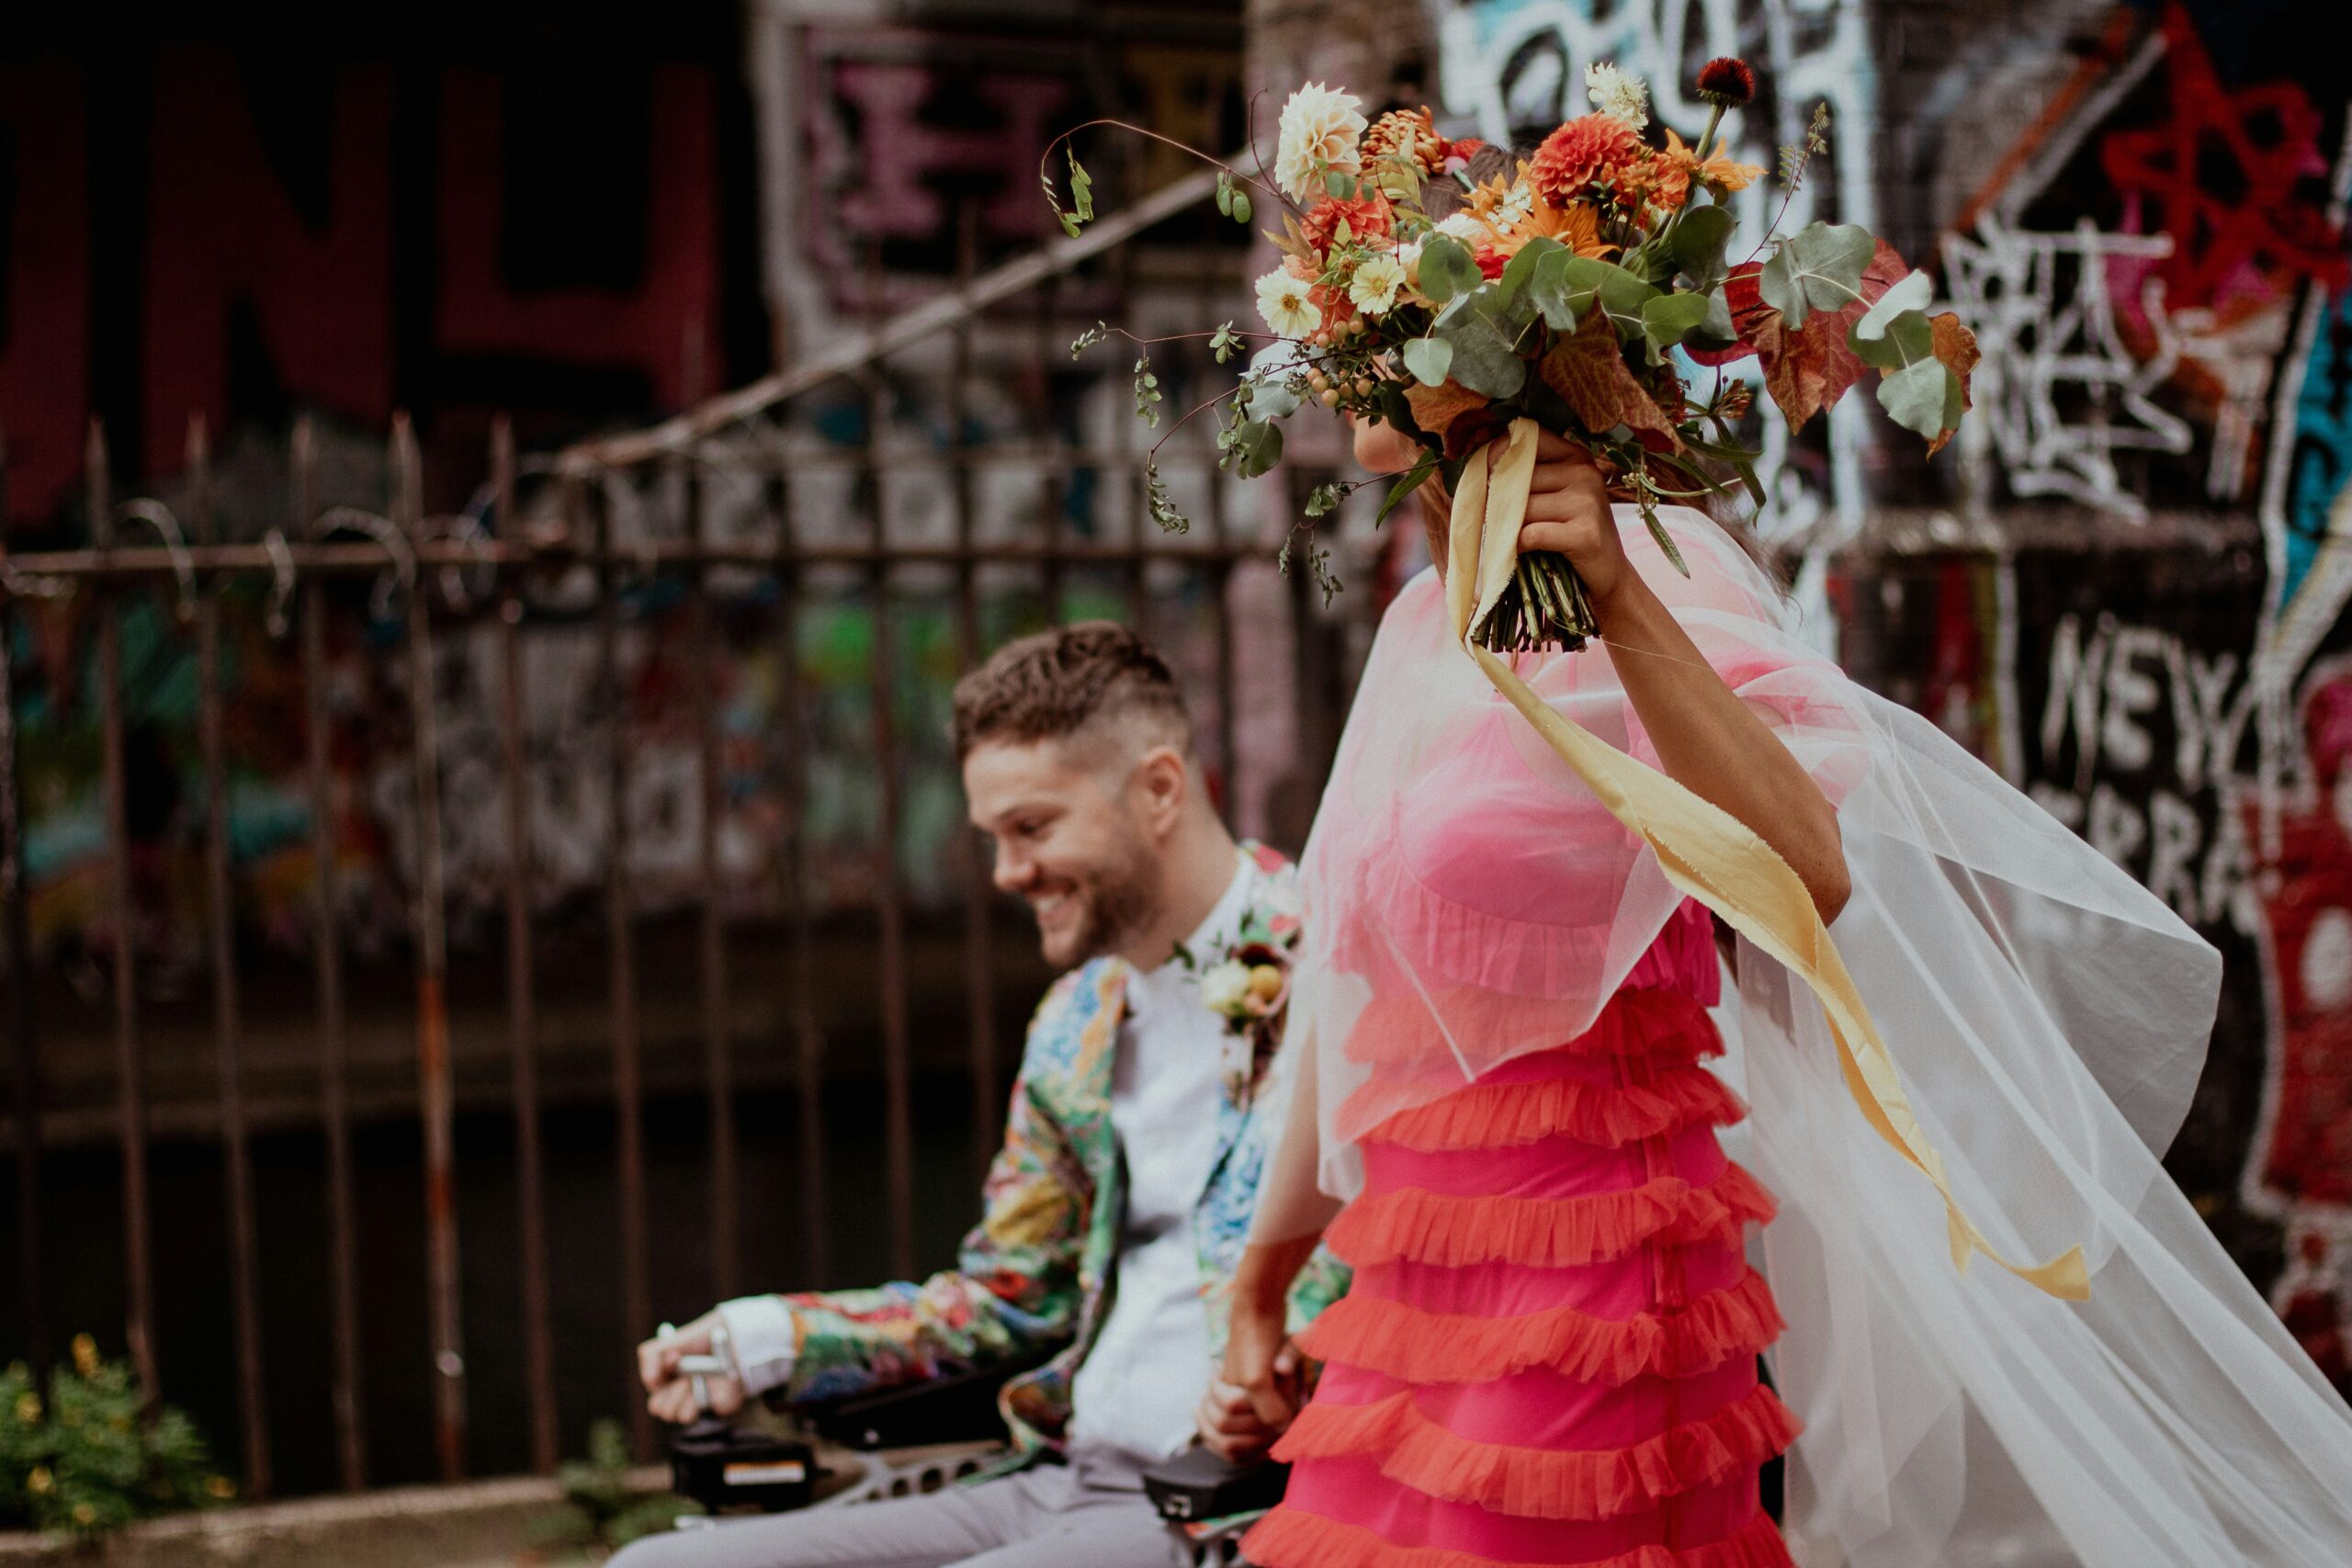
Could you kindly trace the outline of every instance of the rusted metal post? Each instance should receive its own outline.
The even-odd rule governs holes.
[[[311,807],[314,924],[314,980],[317,1000],[322,1112],[327,1153],[333,1361],[332,1387],[339,1478],[345,1491],[360,1491],[366,1484],[365,1422],[358,1328],[356,1227],[348,1088],[348,1045],[339,940],[336,810],[330,768],[331,716],[327,702],[324,582],[315,573],[303,582],[300,653],[306,701],[306,776]],[[315,538],[320,523],[315,431],[307,416],[296,422],[292,437],[293,535],[299,538]]]
[[[636,969],[633,887],[629,870],[628,762],[631,705],[620,664],[619,639],[620,603],[610,502],[602,508],[597,532],[599,660],[599,690],[608,716],[608,794],[606,901],[610,1011],[619,1197],[619,1229],[624,1319],[631,1337],[652,1332],[642,1125],[641,1023]],[[626,1395],[634,1450],[641,1458],[653,1452],[653,1427],[632,1369],[628,1377]]]
[[[898,863],[900,785],[895,702],[895,632],[891,612],[887,506],[879,452],[882,426],[888,417],[888,389],[878,366],[866,371],[863,486],[869,509],[869,537],[874,558],[868,574],[872,623],[871,699],[876,795],[876,833],[874,866],[880,952],[887,1178],[892,1269],[900,1279],[914,1274],[914,1194],[904,918]],[[879,321],[876,286],[882,262],[877,246],[868,265],[867,303],[870,321]]]
[[[550,1321],[535,1000],[535,953],[531,917],[532,870],[529,760],[524,732],[523,676],[519,630],[524,610],[517,571],[503,573],[497,638],[502,674],[500,718],[507,855],[504,893],[507,947],[508,1026],[516,1148],[526,1376],[529,1400],[532,1466],[540,1474],[554,1474],[560,1457]],[[513,543],[524,541],[514,494],[514,448],[511,420],[502,414],[492,423],[492,458],[495,532]]]
[[[420,575],[406,585],[415,800],[418,1075],[425,1162],[428,1272],[436,1450],[441,1478],[453,1483],[464,1474],[466,1408],[454,1145],[454,1106],[447,996],[447,960],[435,704],[436,678],[426,584]],[[412,424],[404,412],[395,415],[391,444],[394,525],[413,546],[424,532],[421,463]]]
[[[51,1356],[42,1237],[40,1080],[32,1000],[33,974],[23,837],[20,757],[12,689],[16,601],[0,586],[0,919],[4,927],[9,995],[7,1018],[11,1044],[12,1115],[17,1174],[19,1298],[24,1320],[25,1347],[35,1391],[46,1401]],[[6,453],[0,447],[0,517],[6,516]]]
[[[713,1279],[720,1299],[735,1296],[740,1270],[739,1193],[725,902],[719,861],[719,840],[727,797],[719,711],[715,690],[718,677],[718,637],[708,561],[693,565],[688,603],[692,708],[696,735],[700,816],[697,839],[697,866],[701,893],[697,936],[709,1123]],[[698,457],[687,458],[683,478],[685,528],[689,545],[699,552],[707,544],[706,492]]]
[[[218,583],[200,592],[197,607],[198,714],[206,800],[206,878],[219,1108],[226,1167],[231,1276],[246,1497],[266,1499],[273,1491],[257,1279],[257,1242],[242,1075],[242,1024],[236,967],[227,800],[227,763],[220,662],[221,609]],[[207,430],[200,415],[191,418],[186,446],[193,537],[200,547],[219,542]]]
[[[959,825],[955,836],[957,870],[964,895],[966,1009],[967,1012],[975,1163],[984,1178],[1002,1133],[1003,1111],[998,1092],[989,871],[977,835]],[[950,435],[951,479],[957,555],[956,629],[958,673],[971,670],[981,658],[978,570],[970,552],[975,542],[975,502],[968,429],[967,385],[972,354],[968,327],[954,333],[946,399]],[[977,265],[977,206],[967,199],[959,209],[959,270],[967,282]]]
[[[113,995],[119,1138],[123,1169],[123,1209],[126,1257],[126,1341],[150,1413],[160,1405],[160,1383],[153,1333],[153,1309],[147,1157],[147,1107],[143,1055],[139,1039],[135,979],[136,915],[132,890],[127,811],[126,750],[119,596],[102,588],[98,603],[97,650],[105,821],[107,845],[109,904],[114,925]],[[102,556],[113,548],[115,530],[107,454],[102,426],[93,419],[85,454],[92,543]]]
[[[809,1282],[830,1282],[827,1135],[823,1109],[825,1042],[814,1010],[813,935],[808,900],[805,828],[808,790],[806,713],[797,640],[797,605],[802,572],[792,512],[788,475],[780,468],[770,483],[778,532],[775,574],[778,586],[777,649],[780,711],[776,729],[782,739],[786,817],[782,870],[787,922],[798,1108],[803,1261]]]

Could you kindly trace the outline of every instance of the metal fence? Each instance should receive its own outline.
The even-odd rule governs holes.
[[[1057,297],[1057,278],[1125,235],[975,279],[933,318],[875,323],[856,344],[810,371],[635,439],[519,464],[508,424],[498,421],[490,443],[478,529],[428,517],[420,446],[405,417],[395,420],[380,508],[327,504],[317,435],[299,425],[289,445],[283,516],[227,516],[201,426],[192,428],[175,511],[152,499],[117,502],[103,434],[93,428],[87,453],[87,547],[0,557],[0,900],[5,900],[14,1155],[25,1351],[43,1369],[57,1348],[43,1240],[46,1150],[17,690],[18,623],[71,595],[95,620],[109,1014],[124,1240],[124,1341],[151,1399],[170,1397],[173,1372],[155,1355],[154,1223],[150,1207],[151,1104],[127,801],[135,760],[127,755],[122,686],[125,606],[168,593],[194,642],[206,962],[244,1490],[272,1492],[271,1370],[257,1283],[265,1248],[303,1245],[255,1223],[225,719],[224,616],[260,598],[304,696],[317,1121],[323,1135],[334,1471],[345,1487],[364,1486],[372,1473],[367,1435],[373,1386],[429,1377],[437,1473],[468,1472],[467,1401],[435,645],[454,637],[491,637],[500,672],[498,765],[507,855],[501,908],[507,1098],[516,1165],[523,1382],[529,1405],[529,1460],[549,1471],[559,1456],[559,1356],[599,1358],[623,1376],[627,1343],[558,1345],[540,1143],[543,912],[535,907],[524,647],[537,596],[552,581],[594,628],[599,691],[618,686],[626,593],[659,582],[681,600],[686,700],[697,741],[695,932],[692,976],[650,978],[639,970],[640,889],[632,873],[629,813],[615,808],[603,847],[604,997],[618,1197],[617,1280],[565,1279],[560,1289],[616,1292],[634,1325],[652,1322],[643,1108],[648,990],[692,987],[700,1011],[700,1092],[707,1105],[710,1276],[720,1296],[772,1281],[745,1271],[736,1123],[739,976],[730,963],[721,720],[713,695],[722,615],[765,604],[781,685],[777,851],[784,941],[780,1033],[795,1064],[798,1201],[811,1246],[822,1246],[830,1166],[823,1091],[828,1042],[816,1006],[818,908],[806,877],[808,766],[799,621],[813,604],[861,603],[872,624],[870,735],[876,824],[867,881],[878,1016],[889,1258],[902,1278],[918,1266],[907,919],[899,852],[907,738],[892,621],[915,579],[952,599],[955,666],[984,654],[985,611],[1016,580],[1031,620],[1059,610],[1080,576],[1111,585],[1136,624],[1172,583],[1189,584],[1209,607],[1212,688],[1203,750],[1229,790],[1237,773],[1237,571],[1272,570],[1254,530],[1235,525],[1206,432],[1161,454],[1170,482],[1191,486],[1202,526],[1163,536],[1146,518],[1140,444],[1127,440],[1125,365],[1073,384],[1067,344],[1111,295],[1113,310],[1139,296],[1128,268]],[[328,637],[354,583],[381,583],[377,619],[397,627],[368,654],[390,683],[404,683],[414,852],[405,857],[416,1117],[423,1136],[430,1365],[385,1365],[363,1353],[360,1235],[353,1197],[352,1008],[341,936],[327,715]],[[994,897],[978,840],[950,834],[974,1140],[983,1157],[1001,1137],[1001,1091],[1018,1044],[997,1023],[1003,943],[991,933]],[[1333,694],[1345,661],[1331,621],[1301,582],[1258,598],[1287,607],[1288,626],[1259,628],[1266,648],[1287,649],[1303,749],[1328,748],[1337,733]],[[933,391],[944,437],[908,445],[885,432],[905,423],[893,411],[895,363]],[[1035,488],[1028,528],[989,527],[978,491],[1008,473]],[[944,536],[901,537],[890,496],[944,496]],[[614,701],[602,765],[616,801],[625,793],[633,758],[623,705]],[[976,432],[976,391],[1012,389],[1022,434]],[[1188,265],[1200,300],[1233,288],[1234,257],[1206,253]],[[803,415],[814,403],[859,413],[851,439],[814,438]],[[848,513],[812,529],[795,487],[828,483]],[[1069,485],[1082,479],[1094,496],[1090,527],[1075,527]],[[1226,371],[1162,355],[1199,386]]]

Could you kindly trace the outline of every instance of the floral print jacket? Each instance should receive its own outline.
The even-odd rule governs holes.
[[[962,1370],[1067,1341],[1051,1361],[1008,1382],[999,1401],[1022,1458],[1058,1445],[1069,1415],[1071,1381],[1109,1311],[1125,1198],[1124,1161],[1112,1127],[1113,1066],[1130,965],[1112,956],[1091,961],[1062,977],[1047,993],[1029,1028],[1002,1145],[985,1181],[983,1218],[963,1241],[957,1266],[921,1282],[783,1296],[799,1336],[786,1395],[793,1403],[832,1399]],[[1212,1353],[1222,1356],[1232,1278],[1243,1249],[1261,1176],[1279,1138],[1291,1059],[1279,1054],[1279,1029],[1237,1027],[1227,1034],[1216,1164],[1193,1213],[1203,1309],[1209,1316]],[[1244,930],[1272,933],[1285,959],[1297,936],[1296,872],[1274,851],[1245,844],[1263,875]],[[1300,1326],[1345,1291],[1345,1268],[1318,1250],[1290,1295],[1293,1327]]]

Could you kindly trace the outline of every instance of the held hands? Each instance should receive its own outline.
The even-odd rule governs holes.
[[[1213,1452],[1231,1462],[1245,1462],[1262,1457],[1291,1422],[1305,1399],[1305,1358],[1287,1334],[1280,1313],[1263,1314],[1236,1306],[1221,1373],[1214,1379],[1195,1415],[1201,1441]]]
[[[647,1409],[655,1418],[670,1425],[686,1425],[698,1416],[691,1378],[681,1374],[678,1364],[684,1356],[711,1354],[717,1314],[713,1311],[669,1335],[648,1339],[637,1348],[639,1378],[648,1393]],[[747,1396],[740,1381],[729,1374],[705,1377],[711,1414],[723,1417],[732,1416],[743,1406]]]

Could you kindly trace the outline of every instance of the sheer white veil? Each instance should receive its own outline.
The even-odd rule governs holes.
[[[1854,895],[1831,930],[1960,1206],[2007,1257],[2046,1259],[2079,1244],[2090,1276],[2087,1303],[2059,1301],[1996,1267],[1954,1269],[1942,1198],[1857,1112],[1819,1004],[1801,981],[1743,940],[1724,1008],[1753,1108],[1745,1158],[1783,1205],[1759,1245],[1790,1330],[1770,1359],[1780,1392],[1808,1427],[1791,1457],[1790,1524],[1858,1568],[1961,1568],[2012,1561],[1996,1543],[2044,1536],[2088,1568],[2352,1564],[2352,1416],[2163,1171],[2158,1157],[2187,1113],[2214,1016],[2220,957],[2163,904],[1919,716],[1866,692],[1804,648],[1754,564],[1698,513],[1665,513],[1693,576],[1679,580],[1623,508],[1627,549],[1714,664],[1836,797]],[[1678,902],[1636,840],[1595,828],[1590,792],[1532,745],[1480,750],[1490,727],[1515,723],[1446,634],[1437,588],[1426,576],[1405,591],[1383,625],[1305,863],[1309,928],[1292,1002],[1292,1030],[1317,1052],[1324,1188],[1344,1197],[1356,1184],[1351,1142],[1374,1115],[1461,1081],[1587,1019]],[[1636,756],[1648,750],[1601,648],[1520,671],[1545,703]],[[1395,1042],[1397,1012],[1419,1010],[1423,1058],[1367,1111],[1370,1020]],[[1396,805],[1439,798],[1494,832],[1445,831]],[[1442,896],[1479,935],[1471,945],[1431,926],[1425,898]],[[1492,788],[1500,809],[1470,811],[1461,797]],[[1494,877],[1474,874],[1487,852],[1505,857]],[[1577,890],[1553,871],[1591,869]],[[1516,1008],[1542,1026],[1500,1024]]]

